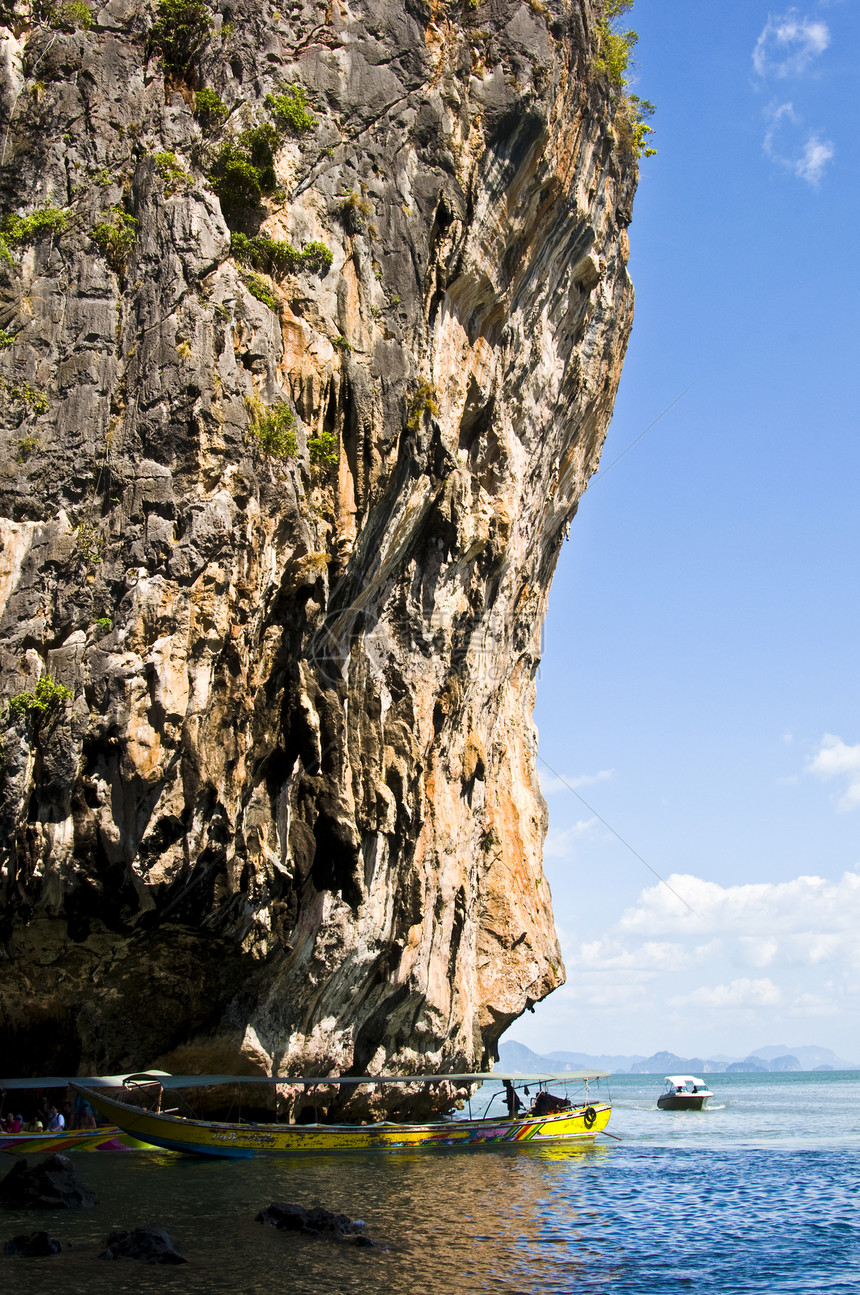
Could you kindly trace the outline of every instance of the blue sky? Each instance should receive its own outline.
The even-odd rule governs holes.
[[[860,387],[858,212],[860,21],[856,0],[777,8],[752,0],[704,6],[691,0],[640,0],[629,21],[639,32],[635,91],[656,103],[656,157],[644,160],[630,237],[637,317],[602,466],[582,502],[553,584],[538,694],[539,753],[692,905],[694,916],[543,766],[551,823],[545,859],[570,982],[508,1033],[539,1051],[738,1053],[766,1044],[821,1044],[860,1062],[860,691],[857,664],[860,528],[857,515]],[[637,445],[613,466],[626,447],[677,399]]]

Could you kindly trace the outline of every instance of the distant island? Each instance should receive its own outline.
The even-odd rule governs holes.
[[[682,1057],[667,1051],[658,1052],[648,1057],[637,1055],[597,1055],[581,1052],[555,1051],[542,1055],[513,1040],[502,1040],[499,1049],[499,1065],[501,1069],[526,1072],[545,1071],[571,1071],[591,1067],[616,1073],[664,1074],[669,1073],[737,1073],[859,1070],[860,1063],[846,1060],[827,1048],[812,1046],[789,1047],[782,1045],[762,1047],[743,1058],[720,1055],[714,1058]]]

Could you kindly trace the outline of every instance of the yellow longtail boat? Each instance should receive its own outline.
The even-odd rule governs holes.
[[[288,1156],[364,1151],[398,1152],[433,1149],[588,1145],[607,1127],[612,1109],[608,1102],[589,1101],[587,1083],[608,1077],[604,1072],[585,1071],[533,1075],[488,1073],[412,1076],[307,1077],[191,1076],[152,1077],[151,1083],[159,1090],[157,1106],[163,1089],[185,1089],[252,1083],[301,1085],[309,1089],[328,1086],[433,1083],[476,1084],[488,1081],[502,1082],[511,1096],[509,1108],[516,1110],[515,1085],[536,1085],[540,1090],[529,1111],[501,1116],[439,1119],[431,1122],[413,1123],[386,1120],[375,1123],[312,1123],[290,1124],[215,1121],[189,1118],[120,1101],[78,1079],[71,1083],[99,1113],[132,1137],[157,1147],[202,1156],[246,1158],[262,1154]],[[574,1081],[585,1082],[585,1099],[577,1103],[548,1094],[546,1084],[563,1085]],[[144,1087],[149,1077],[133,1076],[132,1087]]]

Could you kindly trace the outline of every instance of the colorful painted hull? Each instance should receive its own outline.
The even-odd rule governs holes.
[[[371,1151],[396,1152],[436,1149],[589,1144],[608,1125],[611,1112],[610,1105],[598,1103],[547,1116],[525,1116],[514,1119],[486,1119],[443,1121],[419,1125],[388,1122],[353,1125],[301,1125],[235,1124],[193,1120],[158,1114],[116,1102],[99,1091],[80,1088],[95,1109],[132,1136],[154,1146],[195,1155],[246,1158],[261,1154],[286,1156]]]
[[[64,1153],[69,1150],[115,1150],[142,1149],[150,1146],[128,1136],[120,1127],[113,1126],[92,1130],[70,1130],[57,1133],[32,1133],[24,1132],[17,1134],[0,1133],[0,1150],[20,1155]]]

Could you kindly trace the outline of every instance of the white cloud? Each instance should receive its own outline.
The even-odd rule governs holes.
[[[764,141],[765,152],[772,157],[776,155],[776,138],[780,125],[786,121],[796,125],[799,120],[794,110],[792,101],[779,104],[775,102],[769,105],[765,112],[769,124]]]
[[[840,809],[846,811],[857,808],[860,804],[860,744],[849,746],[840,737],[830,734],[825,734],[821,741],[818,751],[806,766],[806,771],[824,780],[839,778],[845,779],[847,783],[844,794],[837,804]]]
[[[677,899],[660,884],[642,891],[636,904],[624,912],[618,924],[619,930],[647,938],[710,934],[733,940],[740,948],[748,947],[752,938],[768,949],[768,963],[773,961],[778,951],[789,948],[793,959],[815,961],[816,953],[812,937],[837,936],[842,944],[853,943],[860,921],[860,872],[846,872],[839,881],[829,881],[817,876],[802,876],[787,882],[749,884],[726,887],[691,875],[670,875],[669,884],[689,901],[695,913],[682,909]],[[775,940],[778,950],[771,947]]]
[[[565,960],[568,967],[590,968],[602,974],[609,971],[636,969],[638,971],[669,971],[682,969],[690,963],[690,955],[682,944],[671,942],[648,941],[634,949],[626,948],[616,940],[599,939],[581,944],[578,950],[570,954],[565,951]]]
[[[758,76],[762,78],[772,77],[783,78],[803,74],[812,62],[824,52],[830,43],[830,32],[827,24],[819,20],[801,16],[795,8],[780,16],[770,16],[759,37],[753,52],[753,65]]]
[[[835,150],[831,141],[821,139],[816,135],[812,135],[807,139],[802,156],[795,161],[794,168],[795,174],[809,183],[814,187],[819,183],[824,167],[833,158]]]
[[[753,1007],[769,1007],[777,1005],[781,1000],[781,991],[768,977],[761,980],[737,979],[727,984],[712,986],[703,986],[687,994],[674,996],[668,1001],[675,1006],[688,1005],[710,1008],[735,1010]]]
[[[683,910],[674,896],[661,885],[643,891],[636,904],[623,913],[611,938],[630,953],[631,964],[658,969],[657,960],[642,953],[648,947],[677,947],[677,968],[696,965],[721,975],[730,967],[767,970],[781,982],[826,974],[833,978],[833,993],[844,996],[851,993],[860,973],[860,947],[855,934],[860,925],[860,872],[854,871],[833,882],[816,876],[802,876],[787,882],[723,886],[692,876],[671,875],[668,882],[689,900],[696,912]],[[615,967],[624,965],[617,951],[613,957]]]
[[[553,858],[566,859],[571,856],[577,843],[587,834],[592,831],[597,819],[578,820],[572,827],[559,831],[550,830],[545,841],[543,853],[545,858]]]
[[[812,1015],[816,1017],[837,1015],[839,1010],[835,1003],[820,994],[806,993],[796,995],[789,1009],[792,1015],[807,1017]]]
[[[798,144],[796,137],[801,124],[791,102],[772,104],[765,110],[768,125],[762,146],[766,155],[796,176],[814,187],[818,186],[825,167],[835,155],[835,149],[831,141],[822,138],[816,133],[809,133],[802,144]]]
[[[779,951],[779,943],[773,939],[762,939],[758,937],[740,937],[738,942],[742,960],[749,966],[761,968],[771,964]]]
[[[614,770],[601,770],[595,774],[569,775],[562,776],[543,772],[540,776],[541,789],[545,797],[561,791],[568,791],[572,788],[576,790],[582,787],[589,786],[610,779],[614,776]]]
[[[856,1044],[860,994],[860,868],[835,879],[810,874],[785,881],[723,885],[695,875],[669,875],[669,883],[694,906],[691,914],[664,885],[648,886],[616,920],[595,929],[593,915],[575,905],[569,913],[568,930],[561,935],[569,985],[552,996],[537,1025],[551,1037],[537,1051],[576,1047],[588,1051],[653,1053],[664,1047],[683,1056],[712,1056],[721,1051],[736,1056],[798,1031],[795,1038],[829,1047],[853,1060],[860,1059]]]

